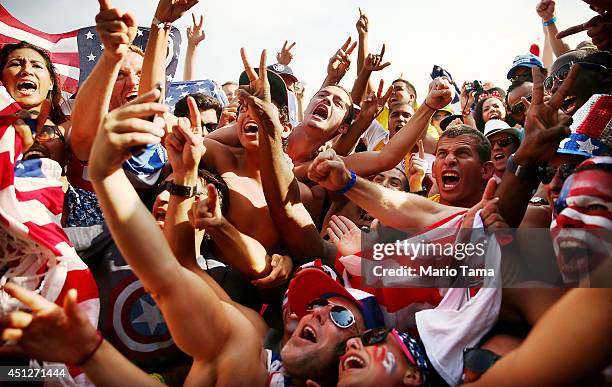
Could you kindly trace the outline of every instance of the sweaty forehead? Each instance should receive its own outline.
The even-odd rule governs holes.
[[[341,97],[343,101],[347,104],[350,104],[350,101],[349,96],[345,90],[339,87],[334,85],[330,85],[323,88],[318,92],[320,93],[324,93],[324,95],[332,95]]]
[[[464,135],[460,135],[454,138],[446,137],[441,137],[438,142],[437,151],[442,149],[447,150],[454,150],[459,148],[463,148],[467,147],[471,149],[475,149],[476,144],[475,139],[470,136]]]

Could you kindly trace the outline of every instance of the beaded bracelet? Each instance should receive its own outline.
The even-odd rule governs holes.
[[[349,191],[355,184],[357,179],[356,171],[350,170],[351,178],[349,182],[342,188],[341,189],[336,191],[337,195],[342,195]]]
[[[553,16],[550,20],[543,22],[543,26],[547,26],[551,25],[555,23],[557,19],[556,20],[556,16]]]

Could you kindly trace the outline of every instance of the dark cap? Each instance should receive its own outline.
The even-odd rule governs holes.
[[[294,82],[298,82],[298,80],[293,73],[293,72],[290,67],[279,63],[268,65],[267,69],[272,71],[280,75],[284,75],[290,77],[293,81]]]
[[[267,74],[268,80],[270,87],[271,97],[273,101],[277,103],[280,108],[288,106],[288,101],[287,90],[286,85],[282,78],[271,70],[267,70]],[[244,70],[239,77],[239,86],[249,85],[250,83],[249,78]],[[255,67],[254,71],[258,73],[259,69]]]

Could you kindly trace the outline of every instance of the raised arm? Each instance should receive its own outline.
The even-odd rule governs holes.
[[[139,94],[143,94],[152,88],[158,83],[162,85],[164,92],[166,83],[165,64],[168,41],[170,30],[170,25],[184,14],[189,9],[199,2],[199,0],[160,0],[154,15],[145,52],[139,88]]]
[[[525,126],[525,138],[511,159],[516,168],[506,168],[496,195],[500,197],[499,207],[500,212],[511,227],[519,227],[533,193],[540,182],[537,172],[538,167],[545,166],[555,154],[561,140],[569,134],[570,117],[558,114],[559,108],[578,75],[579,65],[574,65],[561,86],[549,100],[544,103],[543,75],[539,69],[532,69],[533,83],[533,91],[531,105],[526,99],[522,101],[528,105]],[[518,166],[523,169],[523,173],[517,176]]]
[[[360,152],[347,156],[345,162],[348,168],[353,170],[360,176],[368,176],[391,169],[397,165],[413,147],[426,130],[431,118],[435,111],[447,105],[453,98],[453,89],[448,80],[441,78],[436,78],[431,82],[428,96],[425,101],[417,110],[415,114],[405,126],[396,133],[382,150],[376,151]]]
[[[349,199],[386,225],[397,229],[408,228],[422,229],[461,211],[461,208],[446,206],[429,200],[418,195],[392,190],[353,175],[342,160],[337,156],[333,150],[328,150],[318,155],[309,170],[309,178],[329,190],[345,194]]]
[[[330,58],[327,69],[327,75],[321,87],[322,88],[332,85],[335,85],[339,83],[348,71],[351,63],[350,55],[354,50],[358,42],[351,43],[352,39],[350,36],[337,52]]]
[[[32,312],[16,311],[11,313],[4,327],[0,326],[3,340],[15,340],[17,344],[0,346],[0,357],[29,357],[41,360],[76,365],[83,369],[89,380],[96,386],[138,385],[139,386],[161,386],[159,382],[140,369],[115,349],[112,345],[97,334],[96,328],[92,326],[86,314],[77,304],[77,293],[75,289],[70,290],[65,298],[63,308],[47,300],[35,293],[12,283],[7,283],[3,290],[27,306]]]
[[[536,7],[536,11],[541,18],[545,32],[551,44],[554,53],[557,58],[571,49],[569,45],[556,37],[558,30],[556,25],[555,6],[555,0],[541,0]]]
[[[370,78],[371,73],[375,71],[379,71],[385,68],[391,64],[390,62],[383,62],[383,58],[385,50],[385,45],[383,44],[380,54],[368,54],[367,58],[364,61],[364,65],[358,73],[358,76],[355,81],[351,92],[351,96],[353,103],[360,104],[366,91],[371,90],[373,91],[373,87]]]
[[[121,65],[128,49],[127,44],[132,41],[136,33],[136,21],[130,13],[125,13],[111,5],[108,0],[99,0],[100,11],[96,16],[96,30],[104,47],[101,56],[91,72],[79,89],[72,114],[72,125],[70,137],[70,149],[79,160],[84,161],[88,160],[91,147],[95,138],[97,129],[104,116],[108,112],[114,85],[118,77]],[[122,77],[129,77],[133,74],[122,74]],[[96,103],[92,103],[95,99]]]
[[[179,264],[153,218],[140,199],[121,168],[122,162],[129,157],[129,146],[159,143],[164,133],[161,122],[156,118],[154,123],[140,119],[167,111],[167,106],[150,102],[159,97],[159,92],[155,90],[140,97],[137,103],[117,109],[107,115],[99,131],[93,147],[90,163],[90,176],[113,237],[123,255],[145,287],[155,298],[164,316],[174,340],[180,349],[198,360],[214,359],[225,346],[230,337],[230,333],[240,329],[250,331],[256,336],[253,326],[234,308],[220,301],[212,289],[196,275]],[[203,329],[215,331],[214,335],[201,334]]]
[[[265,69],[267,51],[263,50],[260,61],[259,75],[251,68],[243,48],[242,53],[245,69],[251,81],[249,92],[239,89],[239,97],[247,106],[251,115],[255,116],[259,130],[260,166],[262,184],[270,214],[280,232],[284,243],[288,248],[297,265],[304,263],[317,257],[333,259],[333,252],[326,249],[326,245],[320,237],[315,225],[301,200],[298,182],[293,173],[291,166],[287,161],[282,149],[282,140],[281,135],[283,128],[280,122],[278,110],[271,102],[269,86]]]
[[[392,87],[390,87],[385,95],[382,94],[384,86],[384,82],[381,78],[377,94],[371,92],[361,105],[361,111],[357,119],[351,125],[346,133],[341,134],[333,146],[336,153],[342,156],[348,156],[354,149],[362,135],[366,131],[373,121],[382,111],[392,92]]]
[[[205,40],[205,34],[203,30],[203,15],[199,15],[199,22],[196,22],[196,17],[192,12],[192,19],[193,23],[192,26],[187,27],[186,33],[188,42],[186,52],[183,80],[187,81],[195,79],[194,76],[194,70],[196,66],[196,53],[197,47],[201,42]]]

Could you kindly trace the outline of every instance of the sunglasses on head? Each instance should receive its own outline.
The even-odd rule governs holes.
[[[554,85],[555,81],[560,84],[565,80],[571,69],[574,64],[578,64],[583,68],[591,70],[607,71],[611,70],[603,65],[587,62],[583,62],[580,61],[576,62],[570,62],[560,67],[556,72],[556,73],[550,76],[545,79],[543,84],[545,91],[550,92]]]
[[[577,166],[577,164],[562,164],[559,166],[554,167],[552,166],[547,166],[542,169],[542,174],[541,179],[542,183],[546,184],[550,183],[557,173],[559,173],[560,180],[564,181],[572,174]]]
[[[503,148],[504,147],[509,146],[509,145],[514,143],[515,139],[511,136],[505,136],[507,137],[502,137],[498,139],[494,140],[490,140],[491,145],[492,149],[496,144]]]
[[[341,305],[331,303],[328,299],[320,298],[310,301],[306,307],[306,311],[310,312],[330,306],[331,306],[329,313],[330,318],[334,325],[336,325],[338,328],[345,329],[349,328],[355,324],[355,318],[352,312],[347,308]]]
[[[409,361],[413,364],[417,364],[412,354],[408,349],[400,337],[398,333],[395,329],[390,329],[382,327],[367,330],[360,335],[361,341],[363,346],[370,346],[383,343],[386,339],[390,332],[392,336],[396,341]],[[346,351],[346,340],[338,348],[337,354],[340,356],[344,355]]]
[[[510,111],[511,113],[515,115],[519,115],[523,114],[526,110],[526,106],[524,102],[521,100],[511,106]],[[532,95],[529,95],[526,97],[527,101],[531,102]]]
[[[469,370],[473,372],[481,374],[488,370],[495,362],[502,357],[489,350],[480,348],[465,348],[463,352],[463,358],[464,368]]]

